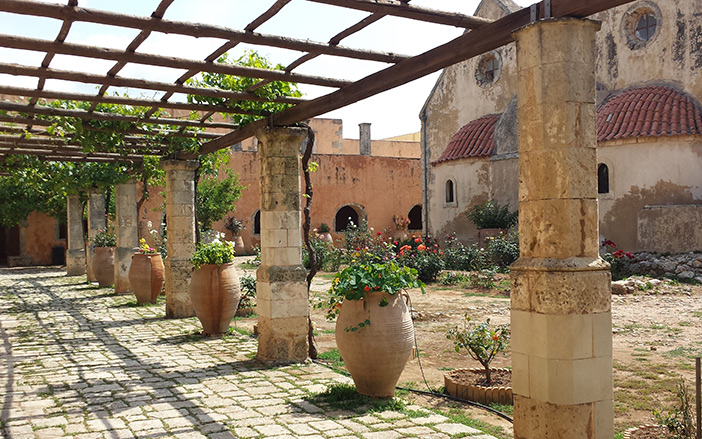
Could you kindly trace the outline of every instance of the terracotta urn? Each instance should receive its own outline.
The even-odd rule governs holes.
[[[193,271],[190,286],[190,296],[195,313],[203,327],[203,335],[217,336],[227,332],[231,319],[235,315],[241,295],[238,276],[234,262],[220,265],[210,264],[204,265]]]
[[[157,298],[161,291],[164,280],[164,266],[161,255],[157,253],[135,253],[132,258],[128,276],[131,288],[137,299],[137,303],[141,304],[146,303],[155,303]]]
[[[366,294],[365,300],[344,300],[336,324],[336,340],[339,351],[355,383],[358,393],[377,398],[389,398],[394,396],[396,385],[414,346],[414,329],[409,309],[406,302],[406,293],[392,295],[379,291]],[[359,328],[359,323],[369,320],[370,324]],[[389,304],[381,307],[380,302],[384,297]]]
[[[240,235],[234,235],[232,238],[232,242],[234,242],[234,245],[235,255],[240,256],[245,255],[246,251],[246,250],[243,239]]]
[[[115,247],[94,247],[94,254],[92,264],[92,271],[100,287],[106,287],[114,284],[114,257]]]
[[[322,233],[320,233],[319,237],[322,242],[333,243],[333,238],[331,234],[332,233],[326,232]]]
[[[403,241],[407,240],[409,236],[408,235],[406,230],[404,229],[399,229],[401,230],[396,230],[393,235],[393,239],[398,242],[400,243]]]

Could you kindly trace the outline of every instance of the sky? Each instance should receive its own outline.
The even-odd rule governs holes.
[[[318,117],[343,119],[345,138],[358,138],[358,123],[371,123],[371,138],[379,139],[417,132],[420,128],[419,113],[438,77],[439,72]],[[460,36],[462,29],[393,17],[385,17],[362,31],[343,40],[343,46],[409,55],[417,55]],[[279,14],[258,28],[257,32],[325,42],[342,30],[370,14],[302,0],[292,0]],[[274,0],[176,0],[166,12],[165,19],[211,24],[237,29],[241,29],[271,6]],[[139,48],[139,52],[202,60],[221,45],[222,40],[153,33]],[[321,56],[297,68],[294,72],[350,80],[357,80],[390,65],[369,61],[350,61],[339,57]],[[139,31],[85,23],[73,23],[66,42],[124,49]],[[0,13],[0,33],[40,39],[54,40],[59,31],[62,21],[12,14]],[[79,0],[79,6],[133,15],[150,16],[160,0]],[[51,68],[103,74],[114,64],[110,61],[90,60],[58,54],[51,63]],[[127,77],[172,82],[185,71],[130,64],[118,74]],[[301,52],[242,44],[230,51],[230,58],[237,58],[246,50],[255,50],[272,62],[287,65],[299,57]],[[472,15],[480,0],[413,0],[411,5]],[[0,48],[2,62],[38,66],[44,57],[42,53]],[[96,86],[49,79],[44,89],[91,94]],[[36,79],[0,74],[0,84],[36,88]],[[148,90],[113,88],[109,92],[127,93],[131,96],[158,99],[163,94]],[[309,100],[334,90],[329,88],[300,84],[301,90]],[[536,1],[516,0],[517,4],[525,7]],[[184,100],[183,96],[175,95],[174,100]],[[66,0],[46,2],[66,4]]]

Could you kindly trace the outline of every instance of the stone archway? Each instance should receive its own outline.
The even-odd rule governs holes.
[[[352,221],[354,225],[359,225],[363,220],[367,220],[367,216],[363,207],[356,204],[348,204],[343,206],[337,211],[334,221],[334,231],[340,233],[344,231]]]

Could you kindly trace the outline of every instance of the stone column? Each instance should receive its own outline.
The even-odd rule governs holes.
[[[309,305],[306,278],[307,273],[302,265],[301,250],[301,172],[300,153],[302,144],[306,137],[306,131],[298,128],[265,128],[258,132],[259,147],[261,200],[261,265],[257,272],[258,360],[267,363],[285,363],[306,361],[308,354],[308,329]]]
[[[115,281],[115,292],[120,293],[132,292],[129,282],[128,274],[131,263],[132,257],[138,246],[138,219],[136,206],[137,202],[136,180],[131,180],[127,183],[115,185],[115,206],[117,222],[116,236],[115,263],[115,273],[114,277]]]
[[[83,206],[78,195],[69,195],[67,199],[67,246],[66,257],[67,275],[72,276],[76,276],[86,274],[86,257],[83,224]]]
[[[199,165],[197,161],[191,160],[161,160],[161,167],[166,173],[166,215],[167,237],[167,257],[165,261],[166,303],[166,318],[179,318],[195,316],[189,294],[189,285],[193,268],[188,260],[195,249],[195,185],[194,181],[195,171]]]
[[[595,34],[599,28],[598,22],[568,18],[540,21],[516,31],[518,70],[519,191],[520,259],[512,265],[511,314],[515,439],[572,438],[613,438],[613,402],[610,276],[607,264],[599,257],[596,154],[595,83]]]
[[[87,209],[88,227],[88,247],[86,255],[87,269],[87,279],[89,282],[93,282],[97,281],[92,270],[92,262],[94,254],[94,247],[92,240],[95,236],[98,230],[106,228],[105,205],[104,193],[100,190],[94,189],[88,192],[88,205]]]

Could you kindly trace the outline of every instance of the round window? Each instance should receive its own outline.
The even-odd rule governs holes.
[[[498,53],[487,53],[479,59],[475,74],[477,83],[482,87],[487,88],[497,81],[501,72],[502,63]]]
[[[627,44],[630,49],[635,50],[643,48],[656,38],[659,33],[662,22],[661,11],[655,3],[648,1],[635,3],[625,14],[621,26],[622,35]]]

